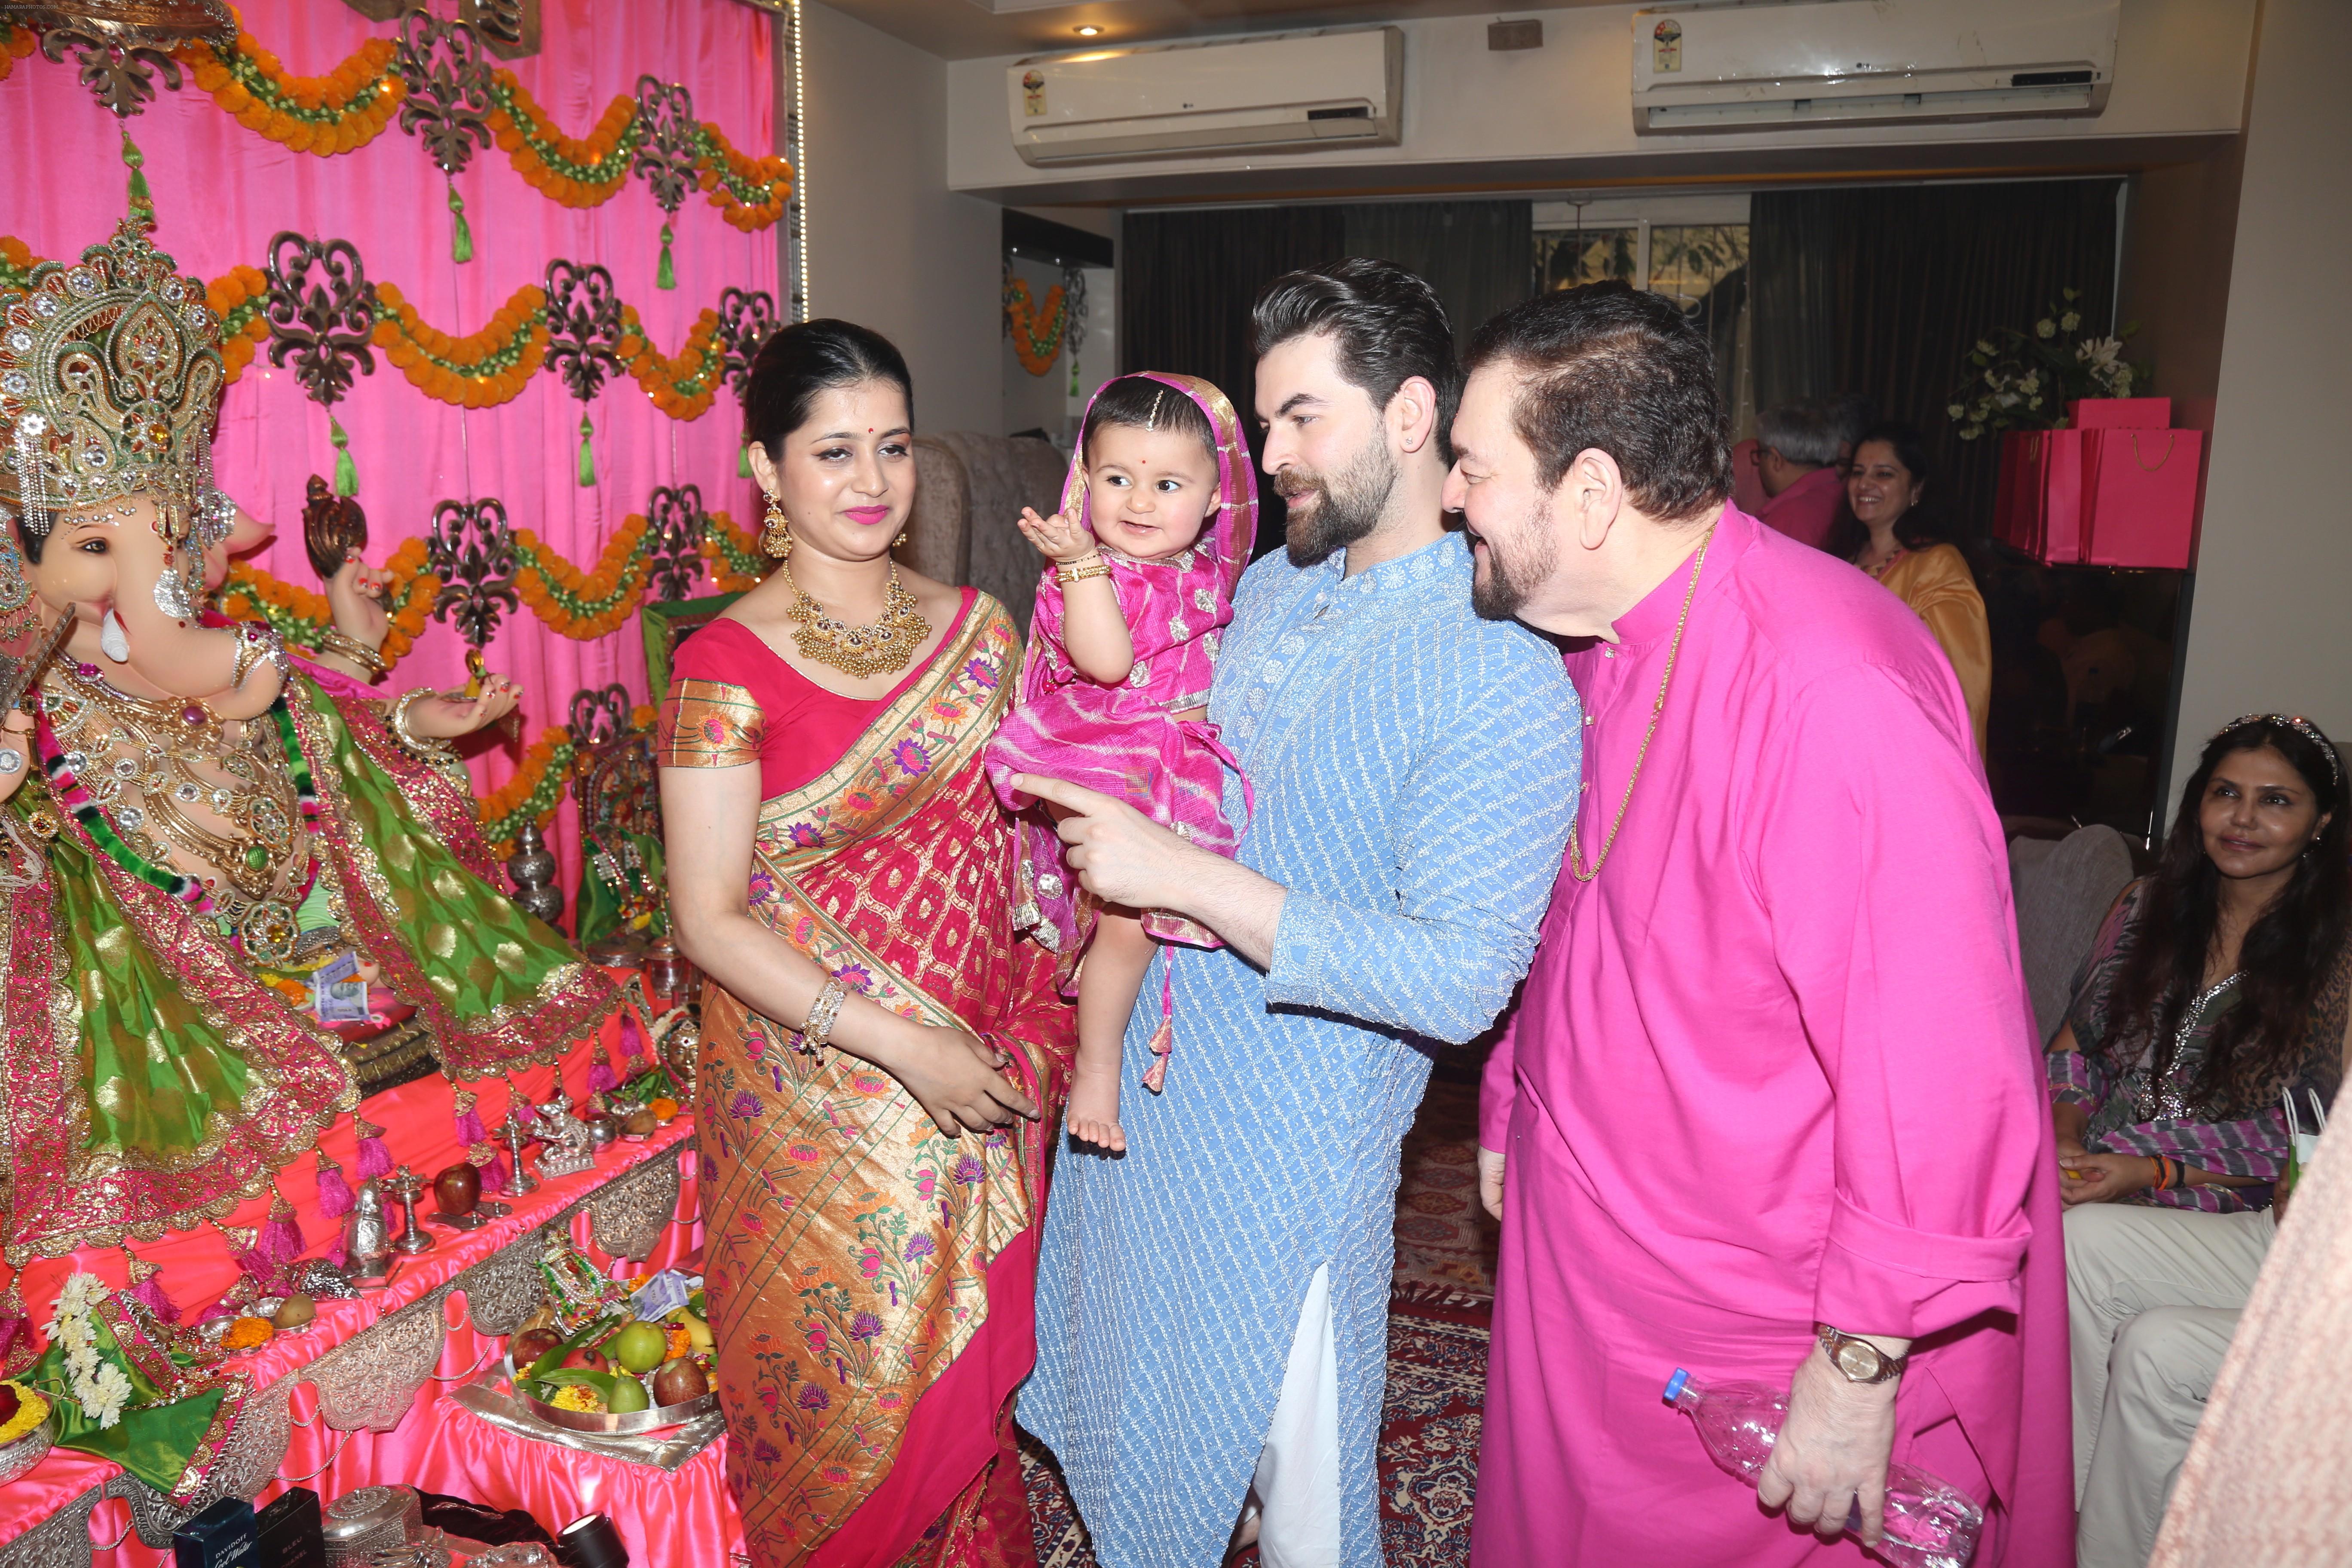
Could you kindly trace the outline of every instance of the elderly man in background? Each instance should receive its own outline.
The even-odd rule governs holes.
[[[1813,402],[1792,402],[1768,409],[1757,415],[1754,458],[1766,499],[1759,519],[1792,539],[1818,549],[1824,547],[1845,499],[1843,452],[1849,453],[1854,432],[1844,430],[1836,411]]]
[[[1496,318],[1474,341],[1447,502],[1466,511],[1478,608],[1571,640],[1568,667],[1586,706],[1585,789],[1536,963],[1486,1077],[1480,1135],[1482,1193],[1504,1226],[1472,1561],[1487,1568],[1545,1563],[1769,1568],[1864,1562],[1841,1531],[1857,1505],[1864,1542],[1880,1540],[1889,1458],[1922,1465],[1990,1504],[1980,1568],[2042,1568],[2071,1561],[2065,1291],[2052,1137],[2013,927],[2004,846],[1951,668],[1916,616],[1844,563],[1793,543],[1724,501],[1731,480],[1709,348],[1669,301],[1618,284],[1549,294]],[[1659,1394],[1678,1365],[1704,1383],[1749,1379],[1791,1389],[1785,1423],[1754,1496],[1715,1468],[1696,1432]]]

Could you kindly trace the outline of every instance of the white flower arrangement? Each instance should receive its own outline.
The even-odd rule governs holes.
[[[50,1338],[62,1351],[71,1394],[85,1417],[97,1421],[102,1430],[117,1425],[135,1391],[120,1365],[100,1359],[96,1343],[93,1311],[110,1293],[104,1282],[93,1274],[77,1273],[69,1278],[58,1296],[55,1316],[47,1327]]]
[[[1978,340],[1967,357],[1969,371],[1946,408],[1960,440],[1973,440],[2006,430],[2063,427],[2068,403],[2085,398],[2127,397],[2148,373],[2123,359],[2124,342],[2137,328],[2127,324],[2118,334],[2097,338],[2079,338],[2084,323],[2077,290],[2072,289],[2028,330],[2003,328]]]

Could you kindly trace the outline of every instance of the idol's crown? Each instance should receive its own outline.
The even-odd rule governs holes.
[[[177,275],[173,260],[153,248],[135,212],[107,243],[83,251],[79,263],[45,262],[31,269],[26,288],[0,290],[0,500],[18,508],[32,533],[46,536],[59,511],[147,494],[158,501],[167,542],[186,539],[211,489],[210,441],[226,381],[219,323],[201,283]]]

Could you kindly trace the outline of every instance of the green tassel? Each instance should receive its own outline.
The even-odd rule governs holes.
[[[676,277],[672,256],[672,228],[666,222],[661,230],[661,247],[656,282],[659,289],[673,289],[677,287]]]
[[[739,478],[749,479],[753,477],[749,457],[749,442],[739,447]]]
[[[336,496],[347,498],[355,496],[360,486],[355,463],[349,451],[349,437],[331,414],[331,438],[337,450],[333,489]]]
[[[582,437],[578,461],[578,485],[583,488],[593,488],[598,483],[590,439],[593,433],[593,424],[584,414],[579,429]]]
[[[131,140],[125,127],[121,136],[123,162],[129,169],[128,205],[134,213],[142,212],[152,215],[153,204],[150,185],[143,173],[143,153]]]
[[[454,216],[453,259],[456,264],[465,264],[473,259],[474,247],[469,226],[465,216],[464,202],[451,183],[448,189],[448,206]]]

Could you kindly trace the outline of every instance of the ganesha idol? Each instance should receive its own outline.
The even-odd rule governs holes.
[[[518,694],[502,681],[470,700],[415,689],[386,701],[373,688],[386,622],[355,562],[331,584],[338,625],[311,653],[204,610],[208,563],[216,572],[236,513],[213,486],[209,447],[226,377],[205,294],[130,222],[76,264],[43,263],[23,290],[0,290],[0,608],[31,600],[44,642],[72,623],[0,732],[0,1237],[12,1263],[196,1226],[257,1194],[362,1096],[367,1025],[393,1019],[455,1079],[554,1060],[623,1005],[620,992],[553,931],[497,892],[452,740],[504,716]],[[361,1026],[330,1020],[321,973],[366,981]]]

